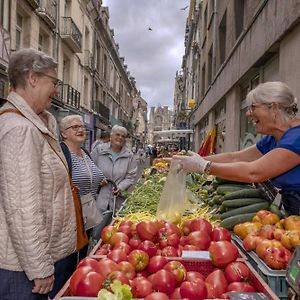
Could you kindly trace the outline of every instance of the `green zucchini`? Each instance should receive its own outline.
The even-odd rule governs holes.
[[[270,203],[266,201],[264,202],[249,205],[242,207],[236,208],[223,213],[220,216],[221,220],[225,219],[229,217],[241,214],[251,213],[256,212],[260,210],[268,209],[270,204],[268,204]]]
[[[222,195],[232,193],[232,192],[239,191],[243,189],[248,189],[252,187],[250,185],[236,184],[222,184],[217,187],[217,194],[221,194]]]
[[[258,198],[242,198],[240,199],[236,199],[226,200],[222,202],[222,205],[228,208],[235,208],[242,207],[253,204],[264,202],[266,201],[266,199]]]
[[[269,212],[270,211],[275,214],[279,216],[280,218],[284,218],[283,212],[281,211],[277,205],[273,204],[271,204],[269,208]]]
[[[252,219],[255,215],[255,213],[247,213],[245,214],[241,214],[229,217],[225,219],[220,222],[220,226],[228,229],[231,230],[233,229],[235,225],[246,222],[251,221]]]
[[[248,189],[244,189],[233,192],[225,195],[224,198],[226,200],[236,199],[249,198],[259,198],[263,197],[263,191],[260,189],[250,188],[246,188]]]

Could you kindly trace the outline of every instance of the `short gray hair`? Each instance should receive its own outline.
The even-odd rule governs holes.
[[[255,88],[249,92],[246,98],[247,103],[250,105],[254,103],[265,103],[263,104],[279,103],[281,108],[283,112],[289,116],[295,116],[298,110],[297,105],[297,100],[291,90],[286,83],[278,81],[276,82],[268,82],[260,84]]]
[[[58,64],[55,60],[46,54],[40,51],[34,49],[28,48],[24,48],[19,50],[12,54],[9,60],[8,73],[9,80],[12,87],[15,88],[20,86],[24,88],[26,84],[26,78],[27,74],[31,71],[37,73],[41,73],[46,72],[49,70],[56,69]]]
[[[118,132],[122,132],[123,134],[127,136],[128,133],[126,128],[122,126],[116,125],[115,125],[112,127],[111,134],[112,135]]]
[[[59,121],[60,130],[63,131],[70,126],[71,122],[74,120],[78,120],[84,124],[83,117],[80,115],[69,115],[61,119],[60,123]]]

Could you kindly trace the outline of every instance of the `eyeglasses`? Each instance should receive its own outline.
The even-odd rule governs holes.
[[[76,132],[80,129],[84,131],[86,130],[86,127],[83,125],[73,125],[68,127],[64,130],[67,130],[71,128],[72,130]]]
[[[120,133],[115,133],[114,135],[118,137],[124,138],[125,140],[126,136],[127,135],[118,134]]]
[[[54,86],[55,87],[59,87],[57,86],[61,85],[62,82],[57,78],[55,77],[42,72],[39,72],[39,74],[41,74],[43,76],[47,77],[51,79]]]
[[[266,106],[270,107],[274,104],[272,103],[268,103],[270,104],[264,103],[253,103],[247,107],[247,110],[251,115],[255,109],[256,108],[262,106]]]

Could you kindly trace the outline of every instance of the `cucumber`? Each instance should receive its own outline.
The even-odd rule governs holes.
[[[255,215],[255,213],[247,213],[245,214],[241,214],[233,216],[230,217],[225,219],[220,222],[220,226],[226,228],[230,230],[232,230],[235,225],[246,222],[251,221],[252,219]]]
[[[262,190],[261,189],[249,188],[248,189],[244,189],[233,192],[225,195],[224,198],[226,200],[234,199],[249,198],[260,198],[264,195]]]
[[[230,193],[237,191],[240,191],[242,189],[248,189],[252,187],[250,185],[236,184],[222,184],[217,187],[217,194],[221,194],[222,195]]]
[[[281,211],[277,205],[273,204],[271,204],[269,208],[269,211],[277,215],[281,218],[285,217],[283,216],[283,212]]]
[[[266,199],[258,198],[242,198],[240,199],[236,199],[226,200],[222,202],[222,205],[228,208],[235,208],[242,207],[253,204],[264,202],[266,201]]]
[[[236,208],[223,213],[220,216],[221,220],[225,219],[229,217],[241,214],[251,213],[256,212],[260,210],[268,209],[270,204],[268,204],[270,203],[266,201],[264,202],[249,205],[242,207]]]

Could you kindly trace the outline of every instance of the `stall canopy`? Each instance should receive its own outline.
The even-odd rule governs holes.
[[[168,141],[172,142],[173,141],[177,141],[181,138],[188,138],[189,135],[193,133],[193,130],[189,129],[179,129],[177,130],[169,130],[155,131],[153,132],[154,136],[159,137],[159,139],[155,139],[159,142],[160,141]]]

